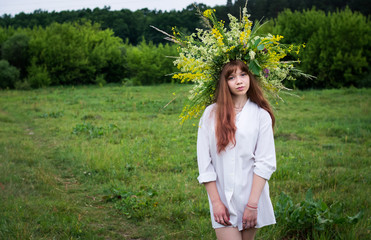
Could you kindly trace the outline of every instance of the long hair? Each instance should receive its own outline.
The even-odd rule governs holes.
[[[240,60],[233,60],[225,64],[221,72],[216,93],[216,129],[217,149],[218,153],[223,152],[229,143],[236,144],[235,134],[237,129],[235,123],[235,115],[234,104],[232,99],[232,95],[229,89],[227,81],[228,81],[228,77],[239,69],[244,72],[248,73],[250,80],[250,85],[248,90],[246,94],[250,101],[256,103],[260,107],[266,110],[270,114],[272,121],[272,128],[274,128],[275,120],[271,107],[269,103],[265,98],[262,90],[253,74],[249,70],[248,66],[244,62]]]

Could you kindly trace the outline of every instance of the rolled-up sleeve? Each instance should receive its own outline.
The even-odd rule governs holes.
[[[200,184],[203,183],[207,182],[216,181],[216,173],[211,161],[210,150],[209,136],[208,123],[209,118],[208,117],[207,111],[206,110],[200,120],[198,132],[197,145],[197,160],[198,164],[199,172],[198,180]]]
[[[254,173],[267,180],[269,180],[272,174],[276,169],[276,158],[274,140],[272,125],[272,119],[267,111],[261,109],[259,117],[259,131],[256,145],[255,150],[255,154]]]

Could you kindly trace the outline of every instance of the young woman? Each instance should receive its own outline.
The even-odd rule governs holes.
[[[256,229],[271,224],[276,224],[272,205],[269,195],[269,187],[267,182],[276,168],[276,162],[273,132],[275,118],[268,102],[265,98],[256,80],[249,70],[247,65],[239,60],[232,60],[223,67],[216,92],[216,102],[206,108],[200,121],[197,142],[197,152],[199,172],[198,181],[204,184],[208,194],[212,224],[218,239],[255,239]]]

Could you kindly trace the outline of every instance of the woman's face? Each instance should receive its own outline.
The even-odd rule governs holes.
[[[250,85],[250,78],[247,72],[242,71],[241,69],[237,68],[237,70],[228,77],[227,80],[228,86],[232,96],[239,96],[246,95]]]

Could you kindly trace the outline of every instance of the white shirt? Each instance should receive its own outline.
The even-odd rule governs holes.
[[[198,181],[201,183],[215,181],[221,200],[228,209],[230,214],[230,221],[233,227],[238,227],[239,231],[243,230],[242,223],[243,212],[248,201],[251,190],[253,177],[254,173],[268,180],[276,168],[276,159],[271,117],[268,112],[249,100],[248,100],[242,110],[236,117],[236,124],[237,130],[235,135],[236,141],[236,146],[228,145],[225,150],[219,154],[217,152],[217,140],[215,136],[215,114],[216,104],[212,104],[206,108],[200,120],[198,133],[197,146],[197,156],[199,171]],[[267,181],[258,202],[257,228],[276,223],[272,204],[269,195],[269,187]],[[226,227],[215,221],[213,214],[212,206],[209,197],[209,202],[211,217],[213,228]]]

